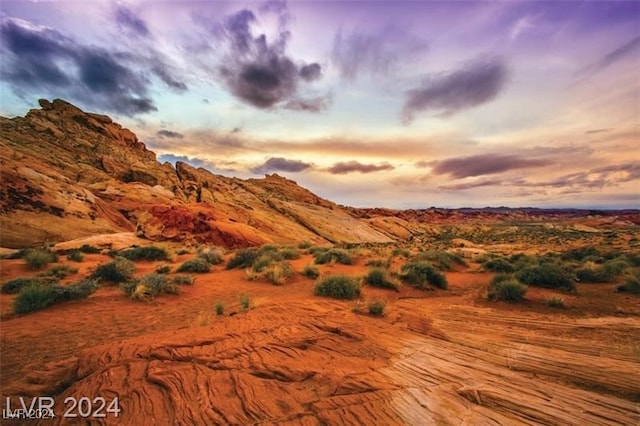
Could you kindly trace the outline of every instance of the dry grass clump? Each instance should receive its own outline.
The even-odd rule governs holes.
[[[100,265],[92,275],[92,277],[116,283],[125,282],[131,279],[135,271],[135,264],[129,260],[122,257],[116,257],[113,261],[106,264]]]
[[[520,301],[524,298],[528,288],[527,286],[519,282],[516,278],[511,275],[505,274],[500,274],[493,278],[493,279],[488,286],[486,296],[488,300]]]
[[[323,279],[315,286],[314,293],[315,295],[330,297],[338,299],[344,299],[351,300],[359,297],[361,292],[360,287],[356,279],[343,275],[331,275],[333,276],[328,276]]]

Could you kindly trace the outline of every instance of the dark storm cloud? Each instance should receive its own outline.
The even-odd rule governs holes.
[[[516,155],[484,154],[465,157],[452,158],[441,161],[434,162],[432,172],[441,176],[447,174],[454,178],[461,178],[493,174],[504,172],[509,170],[544,166],[550,164],[550,160],[536,159],[529,159]]]
[[[435,76],[426,81],[419,87],[409,90],[402,114],[403,121],[408,124],[413,120],[414,114],[419,111],[433,110],[445,115],[453,114],[462,110],[474,107],[493,100],[503,90],[508,78],[508,68],[502,60],[495,58],[485,58],[485,59],[471,63],[460,69],[449,74]]]
[[[264,163],[258,166],[251,168],[251,172],[258,174],[268,173],[273,171],[294,172],[300,172],[314,166],[310,163],[306,163],[299,160],[291,160],[280,157],[271,157]]]
[[[125,7],[121,6],[115,9],[115,18],[120,27],[135,33],[135,34],[145,37],[151,34],[144,20],[140,18],[131,10]]]
[[[252,25],[257,19],[255,14],[249,10],[243,10],[227,18],[221,26],[213,29],[213,34],[224,41],[229,52],[219,71],[223,83],[232,94],[242,101],[258,108],[266,109],[283,106],[292,109],[317,112],[326,107],[326,103],[307,101],[301,104],[299,92],[300,84],[318,79],[321,75],[321,66],[316,63],[299,65],[285,53],[290,34],[286,28],[289,19],[285,2],[271,2],[261,9],[265,13],[277,13],[279,20],[279,34],[274,41],[269,41],[265,34],[254,35]]]
[[[184,85],[172,77],[171,73],[160,58],[146,59],[133,54],[114,52],[105,49],[80,44],[54,30],[21,24],[11,19],[3,19],[0,25],[0,44],[3,55],[3,65],[0,77],[11,84],[14,91],[20,95],[38,96],[45,89],[48,96],[64,98],[106,111],[128,114],[139,114],[157,110],[149,94],[151,82],[147,76],[148,72],[156,75],[168,85],[178,90],[187,89]]]
[[[181,139],[185,136],[181,133],[169,130],[158,130],[156,134],[158,137],[165,138]]]
[[[332,174],[346,174],[354,172],[365,173],[369,173],[387,170],[392,170],[395,168],[393,166],[387,163],[375,164],[363,164],[357,161],[351,161],[347,162],[338,162],[326,170]]]
[[[388,28],[377,34],[364,34],[355,32],[345,35],[342,30],[338,31],[334,38],[331,56],[332,61],[338,69],[342,78],[346,80],[356,80],[361,73],[366,72],[373,75],[378,74],[385,74],[401,62],[418,55],[427,49],[427,43],[397,28]]]

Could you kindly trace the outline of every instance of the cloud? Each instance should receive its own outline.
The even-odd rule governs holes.
[[[160,130],[158,131],[157,131],[156,135],[161,138],[166,138],[181,139],[185,136],[181,133],[169,130]]]
[[[426,81],[419,87],[407,91],[407,97],[402,114],[403,123],[409,124],[413,119],[416,112],[421,111],[435,110],[445,115],[453,114],[465,109],[471,108],[488,102],[496,98],[504,88],[508,77],[507,65],[499,58],[486,58],[469,64],[462,68],[449,74],[435,76]]]
[[[575,187],[585,189],[598,189],[613,186],[640,179],[640,162],[638,163],[627,163],[607,166],[591,169],[586,171],[568,174],[553,180],[540,182],[524,183],[523,186],[540,187],[549,187],[560,188]]]
[[[426,42],[397,28],[387,28],[377,34],[365,34],[354,32],[345,35],[342,30],[338,31],[334,38],[331,56],[332,61],[339,71],[342,78],[351,81],[356,80],[361,73],[366,72],[372,75],[387,74],[397,65],[424,52],[428,47]]]
[[[293,99],[289,101],[285,104],[283,106],[284,109],[299,111],[316,112],[320,112],[328,108],[328,107],[331,102],[331,96],[325,96],[305,99],[301,98],[297,99]]]
[[[120,27],[121,28],[127,30],[127,32],[133,33],[139,36],[145,37],[150,35],[150,32],[144,20],[140,18],[131,10],[123,6],[118,6],[115,11],[115,18]]]
[[[608,128],[602,128],[600,129],[596,129],[585,131],[585,134],[594,134],[608,132],[612,130]]]
[[[432,163],[433,167],[432,172],[439,175],[443,175],[447,174],[455,178],[461,178],[493,174],[504,172],[509,170],[544,166],[550,164],[550,160],[536,159],[528,159],[517,155],[485,154],[465,157],[452,158]]]
[[[149,72],[157,76],[171,87],[180,90],[186,90],[186,86],[173,77],[168,68],[159,57],[146,58],[135,54],[109,51],[105,49],[81,44],[50,28],[37,26],[25,21],[7,18],[0,22],[0,44],[3,55],[3,66],[0,72],[0,78],[10,83],[14,91],[20,96],[37,96],[45,89],[49,96],[63,98],[102,110],[133,115],[158,110],[149,94],[151,82],[148,76]]]
[[[347,162],[338,162],[326,170],[332,174],[346,174],[354,172],[366,173],[370,173],[375,172],[386,170],[392,170],[395,168],[393,166],[387,163],[375,164],[363,164],[357,161],[351,161]]]
[[[310,163],[306,163],[299,160],[291,160],[280,157],[271,157],[264,163],[249,170],[256,174],[262,174],[275,171],[292,172],[300,172],[314,166]]]
[[[628,56],[633,54],[640,49],[640,36],[637,36],[632,39],[621,46],[609,52],[600,58],[599,60],[582,70],[583,73],[591,73],[599,71],[623,59]]]
[[[477,180],[472,182],[468,182],[456,184],[446,185],[442,185],[437,188],[448,191],[455,191],[466,190],[480,187],[501,185],[503,181],[498,179],[486,179],[482,180]]]
[[[222,25],[213,29],[213,34],[220,38],[228,51],[223,63],[219,68],[220,77],[224,85],[235,97],[252,106],[263,109],[282,107],[304,111],[317,112],[325,108],[328,103],[311,100],[301,101],[300,84],[321,78],[321,64],[315,63],[299,65],[286,54],[287,44],[291,35],[287,28],[289,20],[286,4],[282,2],[270,2],[260,10],[264,13],[275,13],[279,21],[279,35],[271,43],[265,34],[254,35],[252,25],[258,20],[252,11],[246,9],[227,17]]]

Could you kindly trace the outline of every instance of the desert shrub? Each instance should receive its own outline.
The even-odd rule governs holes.
[[[300,259],[301,255],[300,253],[297,249],[288,247],[281,250],[280,253],[283,259],[288,260]]]
[[[172,266],[164,264],[166,265],[158,265],[160,266],[156,267],[155,272],[159,274],[166,274],[170,273],[171,269],[171,267]]]
[[[163,248],[155,246],[145,246],[141,247],[135,247],[120,251],[118,255],[132,261],[143,260],[165,260],[169,259],[169,255],[167,251]]]
[[[382,300],[377,300],[370,302],[368,305],[368,313],[371,315],[380,317],[384,315],[385,308],[386,306],[386,302]]]
[[[116,257],[113,261],[106,264],[100,265],[92,275],[93,278],[97,278],[117,283],[127,281],[131,279],[135,271],[135,264],[129,260],[121,257]]]
[[[314,254],[314,261],[316,264],[337,263],[348,265],[352,264],[353,260],[351,256],[347,250],[335,248]]]
[[[264,270],[264,275],[272,284],[277,285],[281,285],[289,278],[293,275],[293,271],[288,263],[284,261],[280,261],[273,264],[268,267]]]
[[[262,254],[273,252],[278,252],[279,247],[273,244],[265,244],[260,247],[259,252]]]
[[[640,254],[634,253],[626,253],[624,256],[625,261],[630,265],[636,267],[640,266]]]
[[[498,274],[490,283],[487,289],[487,299],[492,300],[519,301],[523,299],[528,287],[521,283],[515,278],[512,276],[504,274]]]
[[[217,301],[214,306],[216,315],[220,316],[224,314],[224,303],[221,301]]]
[[[329,248],[328,247],[318,246],[310,246],[306,251],[307,253],[312,255],[314,256],[318,253],[325,252],[329,250]]]
[[[308,249],[312,246],[311,242],[307,241],[302,241],[304,242],[299,243],[297,247],[302,250],[304,250]]]
[[[595,247],[590,246],[586,247],[581,247],[568,250],[564,252],[561,256],[562,260],[579,261],[584,261],[588,257],[601,257],[599,251]]]
[[[338,299],[354,299],[360,295],[360,287],[358,283],[354,278],[343,275],[334,275],[323,278],[315,287],[314,292],[317,295],[330,297]]]
[[[206,251],[204,251],[198,254],[198,258],[199,257],[205,260],[210,264],[213,265],[217,265],[223,262],[223,258],[222,253],[218,250],[214,248],[215,249],[210,249]]]
[[[559,308],[563,308],[565,307],[564,298],[560,296],[553,296],[545,299],[546,302],[549,307]]]
[[[320,274],[319,270],[316,266],[310,265],[308,265],[304,267],[302,271],[302,275],[308,278],[313,279],[314,279],[318,278]]]
[[[176,275],[171,278],[171,282],[178,285],[191,285],[195,282],[195,278],[193,276],[187,275]]]
[[[439,272],[427,261],[411,261],[402,266],[400,276],[403,281],[417,288],[423,289],[427,288],[427,284],[443,289],[447,289],[447,281],[445,276]]]
[[[379,259],[371,259],[365,262],[365,266],[380,268],[387,268],[391,265],[390,264],[389,260]]]
[[[46,249],[32,249],[25,252],[24,259],[29,269],[37,270],[42,268],[50,263],[57,261],[57,255],[54,253]]]
[[[487,270],[494,272],[505,273],[513,273],[515,270],[514,266],[505,258],[492,258],[494,259],[489,259],[483,262],[483,267]]]
[[[269,266],[273,263],[273,260],[271,256],[267,255],[263,255],[258,258],[257,258],[253,264],[251,269],[255,272],[259,273]]]
[[[167,276],[163,274],[150,274],[140,278],[140,279],[133,283],[127,283],[121,286],[121,288],[125,294],[133,300],[140,301],[150,300],[159,295],[167,293],[176,294],[179,292],[177,285],[173,282],[169,280]]]
[[[39,275],[44,276],[53,277],[58,279],[62,279],[70,275],[72,275],[78,272],[78,269],[67,265],[60,265],[54,267]]]
[[[601,269],[604,274],[608,276],[615,277],[622,275],[626,270],[630,268],[630,266],[625,260],[619,259],[613,259],[607,261],[601,265]]]
[[[32,249],[27,248],[23,248],[15,251],[2,257],[4,259],[21,259],[25,257],[25,255]]]
[[[389,280],[388,276],[387,271],[381,268],[374,268],[369,271],[365,277],[364,281],[368,285],[374,287],[398,290],[398,286],[393,282]]]
[[[38,277],[34,278],[17,278],[4,283],[0,291],[3,294],[15,294],[19,293],[22,289],[32,284],[47,284],[51,285],[57,283],[57,279],[50,277]]]
[[[94,246],[86,244],[83,244],[78,250],[82,252],[82,253],[91,254],[96,254],[101,252],[101,249],[98,248]]]
[[[411,256],[411,252],[410,251],[406,249],[397,248],[392,251],[392,257],[401,257],[408,258]]]
[[[178,255],[190,254],[191,253],[190,250],[183,248],[181,249],[180,249],[175,253]]]
[[[254,262],[259,258],[260,253],[257,249],[253,248],[239,249],[234,255],[228,262],[226,266],[227,270],[238,268],[247,268],[253,266]]]
[[[85,298],[94,292],[98,287],[98,280],[85,279],[76,283],[70,285],[64,286],[42,282],[33,282],[22,288],[14,301],[14,311],[20,314],[42,309],[63,301]]]
[[[56,288],[52,285],[37,283],[33,283],[21,289],[14,301],[14,311],[19,314],[31,312],[37,310],[43,309],[54,304],[56,301],[57,293]]]
[[[84,256],[82,252],[79,250],[71,250],[67,255],[67,259],[71,261],[77,262],[81,262],[84,260]]]
[[[204,273],[209,272],[212,265],[204,259],[200,257],[196,257],[186,261],[178,267],[177,272],[185,272]]]
[[[251,301],[250,297],[246,294],[241,294],[240,297],[240,305],[243,310],[247,310],[250,309],[251,305]]]
[[[466,265],[466,263],[461,256],[442,251],[430,250],[419,253],[415,258],[415,261],[429,261],[438,269],[444,271],[448,271],[453,270],[453,264]]]
[[[516,272],[516,277],[521,283],[540,287],[558,289],[571,292],[575,292],[575,285],[568,271],[560,265],[552,263],[548,263],[531,266],[527,266]]]
[[[626,277],[625,282],[617,287],[617,291],[628,292],[634,294],[640,294],[640,271],[636,271],[635,273],[630,275]]]

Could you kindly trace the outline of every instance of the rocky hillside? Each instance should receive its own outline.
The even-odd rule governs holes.
[[[391,241],[392,235],[376,229],[365,221],[354,218],[346,209],[313,194],[292,181],[274,174],[261,179],[244,180],[222,176],[178,162],[175,168],[169,163],[160,164],[153,153],[129,130],[123,128],[106,116],[85,112],[62,100],[40,100],[41,109],[29,111],[25,117],[0,118],[0,160],[3,185],[0,192],[0,208],[1,246],[12,248],[68,240],[96,234],[133,231],[139,236],[152,240],[190,240],[205,241],[228,247],[250,246],[271,242],[284,243],[305,240],[320,243]]]

